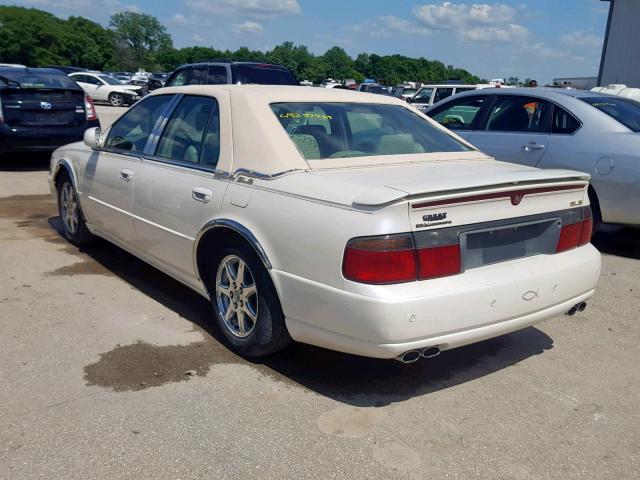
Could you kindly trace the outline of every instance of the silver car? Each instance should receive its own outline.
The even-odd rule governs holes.
[[[583,171],[593,175],[589,193],[596,224],[600,222],[640,226],[640,103],[622,97],[578,90],[516,88],[505,90],[494,89],[460,94],[445,100],[428,109],[427,114],[480,149],[499,160],[543,168],[565,168]]]

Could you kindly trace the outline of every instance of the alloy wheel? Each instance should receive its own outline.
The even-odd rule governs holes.
[[[239,257],[235,255],[228,255],[222,259],[219,265],[216,277],[216,304],[224,325],[231,334],[239,338],[245,338],[250,335],[255,328],[258,314],[258,302],[257,289],[254,277],[248,265]]]
[[[70,183],[65,182],[62,188],[61,195],[61,214],[62,220],[68,233],[73,234],[77,231],[79,220],[79,211],[77,198],[73,187]]]

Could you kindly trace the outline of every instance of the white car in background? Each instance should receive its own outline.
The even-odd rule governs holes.
[[[142,87],[134,85],[124,85],[118,80],[105,74],[82,72],[68,74],[95,102],[107,102],[113,106],[118,106],[131,105],[141,98],[141,93]]]
[[[497,162],[397,98],[342,90],[258,85],[196,85],[158,89],[126,112],[108,130],[88,129],[84,140],[53,152],[49,182],[56,193],[65,236],[76,245],[89,242],[95,234],[113,242],[179,280],[212,301],[212,316],[230,347],[244,356],[260,356],[279,350],[293,340],[350,353],[411,362],[445,350],[507,333],[560,314],[584,309],[586,300],[593,295],[601,265],[599,252],[590,244],[591,218],[587,195],[588,175],[570,170],[548,170]]]
[[[407,100],[413,107],[423,112],[431,106],[451,96],[456,94],[479,89],[494,88],[507,88],[494,84],[480,84],[474,85],[452,84],[436,84],[432,85],[423,85],[411,98]]]

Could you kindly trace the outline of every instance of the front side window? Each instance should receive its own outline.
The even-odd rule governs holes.
[[[146,145],[148,138],[164,110],[173,97],[172,95],[159,95],[152,96],[140,102],[133,107],[118,120],[110,130],[104,146],[106,149],[124,152],[131,152],[142,153]]]
[[[640,103],[633,100],[619,97],[608,97],[593,97],[583,98],[579,97],[579,99],[585,102],[621,123],[634,132],[640,132]]]
[[[429,103],[433,92],[433,88],[426,88],[421,90],[420,90],[418,94],[413,98],[413,102],[418,103]]]
[[[207,84],[207,67],[194,67],[192,70],[190,79],[189,80],[189,85],[200,85]]]
[[[185,96],[175,110],[168,123],[160,139],[155,155],[172,161],[179,164],[192,165],[201,165],[206,168],[215,169],[218,159],[220,147],[219,111],[216,100],[210,97],[190,96]]]
[[[166,86],[170,87],[171,86],[181,86],[186,84],[188,76],[189,70],[188,68],[185,68],[173,74],[171,78],[168,81]]]
[[[207,84],[227,84],[227,69],[225,66],[217,65],[213,65],[208,67],[208,79]]]
[[[551,105],[549,102],[535,98],[520,96],[499,96],[492,107],[487,124],[487,130],[492,131],[543,133],[549,132],[551,113]]]
[[[436,91],[433,102],[434,104],[452,95],[453,95],[454,88],[437,88]]]
[[[450,102],[445,106],[428,113],[437,122],[450,129],[459,130],[468,130],[472,129],[477,118],[483,108],[491,97],[469,97]]]
[[[438,129],[409,109],[396,105],[348,103],[277,103],[271,105],[272,110],[292,141],[306,160],[320,159],[442,152],[461,152],[471,150],[447,133]]]

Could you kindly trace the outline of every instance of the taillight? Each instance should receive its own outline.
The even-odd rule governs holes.
[[[90,121],[93,120],[97,120],[97,115],[94,103],[90,96],[86,95],[85,96],[85,106],[86,120]]]
[[[437,232],[430,232],[434,234],[430,239],[429,245],[415,245],[412,234],[401,234],[359,238],[351,240],[346,247],[343,262],[343,274],[345,278],[356,282],[372,284],[390,284],[435,278],[460,273],[461,269],[461,252],[459,243],[445,245],[439,244],[444,239],[438,238]]]
[[[370,237],[354,239],[349,242],[345,250],[343,262],[343,274],[347,279],[363,283],[378,284],[400,283],[417,280],[417,273],[416,254],[411,234],[401,234],[399,235],[387,235],[376,237]]]
[[[592,233],[593,226],[592,213],[589,206],[581,208],[581,218],[577,218],[572,223],[564,224],[561,229],[560,236],[556,248],[557,253],[572,249],[590,242]]]

